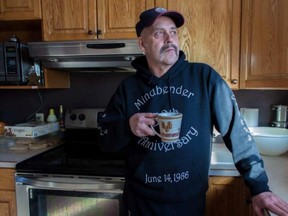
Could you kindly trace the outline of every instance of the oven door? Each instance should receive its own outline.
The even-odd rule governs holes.
[[[45,216],[49,215],[66,216],[81,216],[96,215],[107,216],[121,216],[122,198],[124,183],[124,179],[122,178],[93,177],[73,176],[64,176],[26,175],[16,174],[16,190],[17,208],[18,216]]]

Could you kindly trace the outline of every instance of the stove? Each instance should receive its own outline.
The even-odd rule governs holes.
[[[110,176],[125,177],[125,167],[124,156],[119,154],[105,153],[101,152],[93,146],[84,146],[83,143],[78,143],[81,147],[65,146],[70,144],[66,143],[51,150],[49,150],[33,157],[16,164],[16,171],[19,172],[31,173],[54,174],[84,175],[95,176]],[[77,151],[78,148],[81,151]]]
[[[123,207],[122,198],[125,181],[125,169],[124,154],[120,153],[112,153],[102,152],[99,147],[99,132],[97,129],[97,115],[100,109],[72,109],[66,111],[65,119],[66,129],[64,132],[60,132],[64,140],[64,144],[61,145],[16,164],[15,184],[16,192],[17,211],[19,216],[50,215],[73,215],[77,216],[88,215],[121,216]]]
[[[28,159],[16,164],[16,171],[19,172],[35,173],[80,175],[99,176],[112,176],[123,177],[125,174],[125,169],[124,154],[119,152],[115,153],[102,152],[99,147],[99,132],[97,128],[97,113],[103,110],[99,109],[71,109],[66,111],[65,120],[65,131],[61,132],[65,143],[61,145]]]

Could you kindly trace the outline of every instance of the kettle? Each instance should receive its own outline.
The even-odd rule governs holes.
[[[20,43],[20,41],[18,37],[15,36],[17,35],[13,35],[10,39],[9,37],[9,42],[15,42]]]
[[[273,104],[272,109],[274,112],[274,120],[271,124],[271,126],[276,127],[287,128],[288,124],[288,105],[274,105]]]

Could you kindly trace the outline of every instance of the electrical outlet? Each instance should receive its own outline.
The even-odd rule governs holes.
[[[43,123],[44,121],[44,113],[36,113],[35,119],[36,117],[36,122]]]

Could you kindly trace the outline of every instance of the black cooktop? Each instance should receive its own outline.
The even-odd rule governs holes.
[[[116,153],[110,153],[101,151],[99,147],[99,140],[97,136],[97,131],[94,129],[89,130],[85,129],[86,130],[67,130],[64,135],[64,144],[25,160],[16,164],[16,172],[34,173],[57,174],[82,175],[124,177],[125,175],[125,169],[124,154],[118,152]]]

